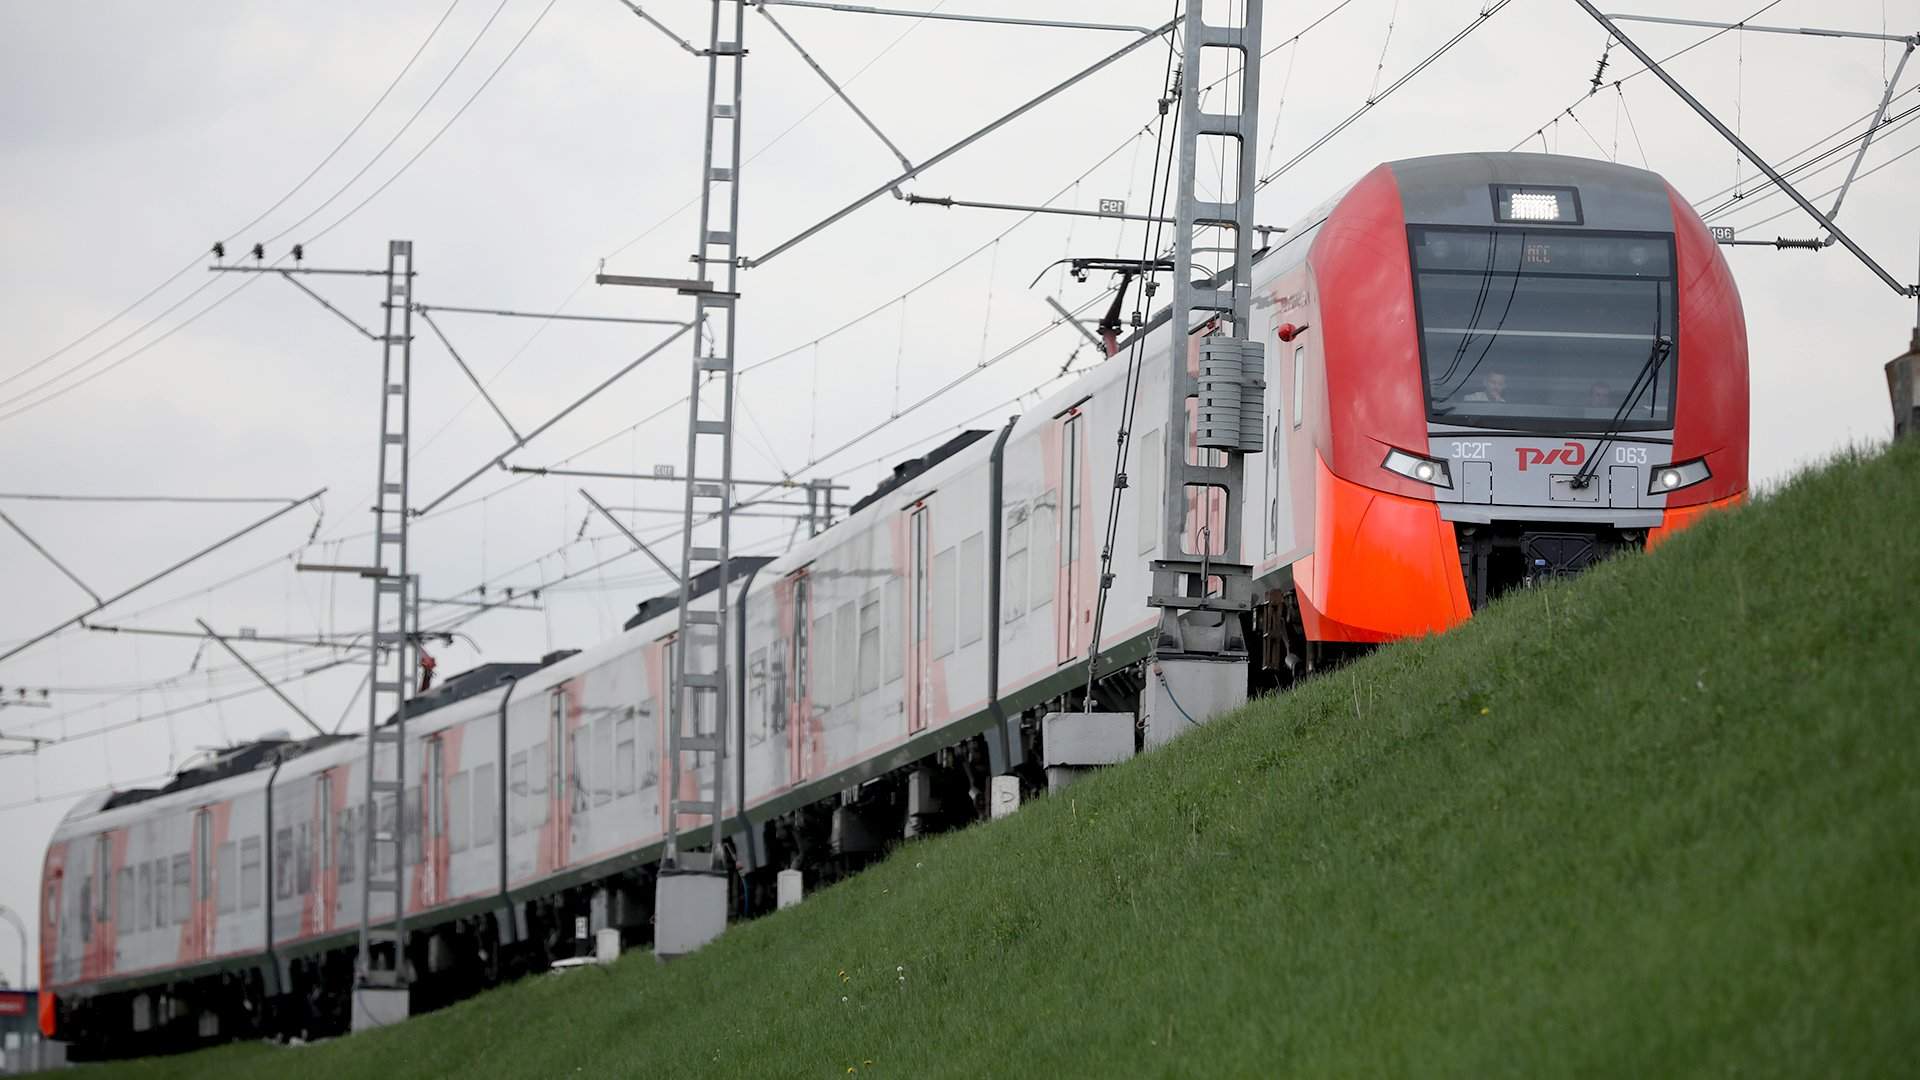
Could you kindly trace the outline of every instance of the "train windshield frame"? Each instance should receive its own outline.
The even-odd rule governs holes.
[[[1429,420],[1466,426],[1531,430],[1607,430],[1643,431],[1670,429],[1680,353],[1675,291],[1676,252],[1672,234],[1558,228],[1414,225],[1407,229],[1418,335]],[[1645,372],[1660,337],[1672,343],[1655,376],[1636,396],[1630,390]],[[1619,415],[1627,397],[1635,396],[1631,408]]]

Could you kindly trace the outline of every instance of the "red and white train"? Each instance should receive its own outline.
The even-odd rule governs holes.
[[[1616,549],[1646,547],[1746,491],[1747,377],[1743,319],[1729,270],[1701,221],[1659,176],[1606,162],[1531,154],[1470,154],[1381,164],[1259,255],[1254,326],[1266,339],[1267,452],[1249,460],[1240,504],[1224,508],[1256,573],[1250,683],[1280,686],[1333,650],[1445,630],[1506,589],[1578,569]],[[735,679],[728,843],[737,915],[770,907],[774,872],[791,866],[828,881],[908,838],[982,817],[990,777],[1011,772],[1044,790],[1042,714],[1079,704],[1086,676],[1125,364],[1107,363],[999,431],[970,433],[903,467],[844,521],[773,560],[737,562]],[[41,916],[42,1030],[86,1055],[257,1032],[323,1033],[346,1027],[366,847],[360,739],[250,743],[155,790],[125,791],[79,803],[60,826],[45,857]],[[649,602],[613,641],[528,664],[486,664],[418,698],[407,723],[412,787],[385,815],[404,828],[408,950],[418,1010],[571,954],[576,918],[646,941],[666,804],[664,723],[676,617],[670,600]],[[1162,430],[1135,431],[1131,489],[1115,531],[1114,582],[1100,642],[1102,710],[1137,709],[1158,621],[1145,599],[1167,508],[1199,518],[1165,489]],[[1169,358],[1194,362],[1190,339],[1176,352],[1163,315],[1147,327],[1138,416],[1165,417]]]

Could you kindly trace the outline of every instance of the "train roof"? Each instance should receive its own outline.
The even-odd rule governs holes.
[[[1548,154],[1479,152],[1410,158],[1386,163],[1396,180],[1406,220],[1412,224],[1495,225],[1492,186],[1500,184],[1576,189],[1581,219],[1563,223],[1603,229],[1670,232],[1673,228],[1672,194],[1664,178],[1651,171],[1597,159]]]
[[[678,610],[680,600],[679,591],[675,590],[642,600],[637,606],[636,613],[623,623],[622,631],[631,631],[665,614]],[[733,582],[756,571],[774,560],[774,556],[734,556],[728,560],[728,583]],[[713,592],[719,578],[720,566],[713,566],[695,576],[692,593],[695,599]]]

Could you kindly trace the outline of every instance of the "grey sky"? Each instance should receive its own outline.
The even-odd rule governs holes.
[[[0,380],[69,342],[272,203],[320,159],[372,103],[448,5],[443,1],[277,5],[234,3],[12,3],[0,8],[0,313],[9,329]],[[281,280],[260,280],[191,325],[81,388],[10,419],[3,415],[113,362],[240,282],[221,279],[148,332],[0,412],[0,492],[296,495],[330,485],[317,544],[304,546],[316,518],[304,510],[101,615],[106,623],[304,634],[363,627],[365,587],[292,572],[292,557],[364,562],[368,517],[378,385],[376,349]],[[392,236],[415,240],[421,302],[684,317],[684,300],[583,285],[598,262],[629,273],[682,274],[695,217],[675,211],[696,193],[704,68],[613,0],[560,0],[464,116],[388,190],[308,249],[311,265],[373,266]],[[1062,255],[1138,251],[1138,227],[1047,217],[1016,228],[1016,214],[907,206],[888,198],[744,278],[742,362],[790,354],[743,379],[742,474],[831,474],[864,493],[892,456],[971,418],[990,427],[1070,360],[1079,338],[1061,327],[815,470],[805,463],[1050,323],[1045,295],[1083,304],[1097,290],[1039,270]],[[79,739],[0,763],[0,902],[33,919],[40,855],[72,791],[160,776],[197,749],[301,724],[267,694],[192,708],[253,685],[215,650],[195,661],[196,643],[71,632],[0,665],[0,686],[54,687],[50,709],[0,708],[0,731]],[[1748,316],[1753,368],[1753,476],[1760,483],[1890,426],[1880,364],[1904,347],[1914,312],[1845,253],[1732,252]],[[1261,195],[1260,219],[1285,225],[1381,159],[1512,146],[1588,89],[1603,34],[1570,0],[1518,0],[1436,65]],[[1011,29],[783,9],[777,15],[909,155],[920,159],[1126,40],[1117,34]],[[1145,201],[1152,139],[1127,140],[1151,119],[1166,51],[1150,46],[910,185],[918,193],[1015,202]],[[891,158],[756,15],[750,15],[746,147],[767,148],[746,170],[742,250],[755,255],[890,176]],[[1871,109],[1897,55],[1866,43],[1729,34],[1678,61],[1675,72],[1768,155],[1791,153]],[[487,476],[415,532],[426,596],[537,586],[626,550],[604,521],[588,521],[574,482]],[[1420,59],[1471,20],[1475,0],[1403,0],[1382,57],[1392,0],[1360,0],[1266,63],[1263,120],[1282,162]],[[413,70],[341,155],[232,251],[282,231],[340,187],[407,119],[497,8],[498,19],[415,126],[350,191],[270,247],[275,258],[355,205],[434,135],[547,5],[547,0],[461,0]],[[443,317],[448,333],[525,430],[659,338],[656,329]],[[96,590],[113,592],[265,511],[263,507],[0,503]],[[1544,136],[1558,152],[1645,161],[1697,200],[1754,173],[1648,75],[1594,98]],[[517,659],[605,638],[660,581],[637,555],[543,593],[540,612],[496,611],[465,627],[489,659]],[[505,447],[508,437],[423,327],[416,356],[416,491],[434,496]],[[514,458],[548,465],[619,432],[686,393],[688,349],[679,343]],[[9,532],[0,535],[0,642],[27,637],[87,606],[87,598]],[[1904,281],[1915,276],[1914,158],[1862,181],[1841,221]],[[1911,31],[1920,27],[1920,0],[1782,0],[1762,21]],[[953,10],[1155,24],[1168,2],[951,0]],[[581,467],[632,471],[682,455],[677,410],[578,458]],[[0,403],[81,362],[206,281],[196,268],[122,322],[0,390]],[[362,674],[351,665],[292,682],[287,693],[331,728]],[[1268,3],[1268,44],[1278,44],[1336,2]],[[358,320],[376,318],[377,287],[348,278],[315,284]],[[1763,0],[1622,5],[1699,18],[1739,19]],[[669,506],[672,488],[596,481],[603,503]],[[692,38],[704,35],[705,3],[659,0],[647,8]],[[253,647],[256,663],[279,676],[316,666],[326,654]],[[984,245],[986,249],[906,301],[811,345]],[[1664,56],[1703,32],[1640,25],[1637,39]],[[752,522],[741,548],[778,550],[785,523]],[[1868,169],[1917,144],[1901,129],[1868,157]],[[1751,235],[1814,235],[1797,212]],[[1738,225],[1789,207],[1777,195],[1726,219]],[[483,658],[463,643],[440,656],[443,673]],[[1838,184],[1844,164],[1806,181],[1810,193]],[[11,935],[0,934],[0,971],[15,972]],[[1639,67],[1616,48],[1609,80]],[[660,530],[670,518],[639,515],[635,528]]]

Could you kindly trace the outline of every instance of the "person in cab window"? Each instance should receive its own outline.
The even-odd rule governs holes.
[[[1503,372],[1491,371],[1484,377],[1481,390],[1466,395],[1462,400],[1469,402],[1488,402],[1505,403],[1506,377]]]
[[[1614,396],[1608,384],[1601,382],[1595,382],[1590,389],[1588,407],[1594,409],[1611,409],[1615,407],[1616,403]]]

